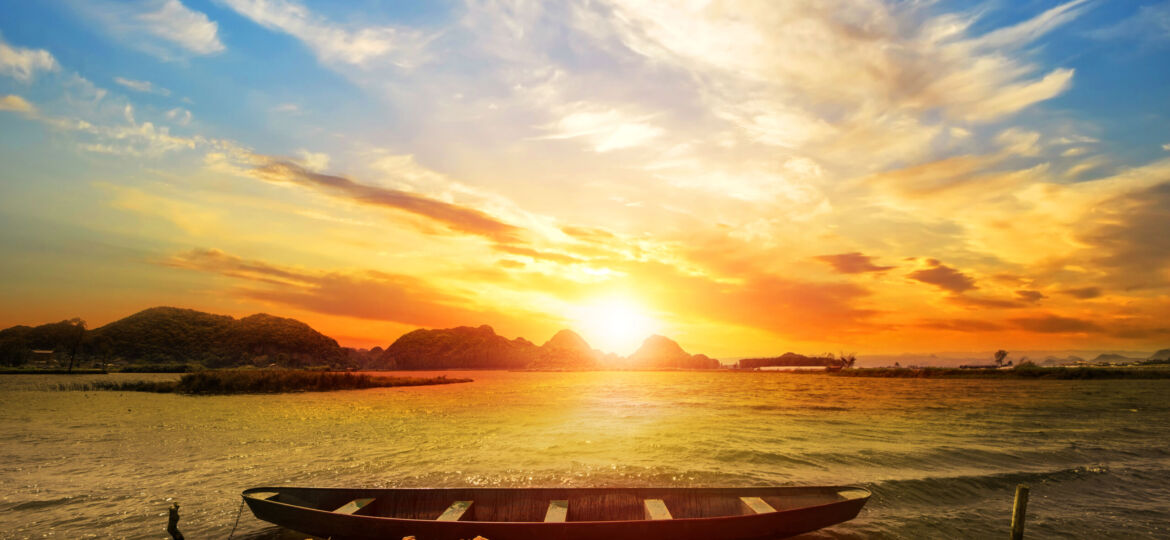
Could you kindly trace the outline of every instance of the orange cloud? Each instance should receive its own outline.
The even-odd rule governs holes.
[[[873,263],[872,257],[864,255],[859,252],[854,252],[832,255],[821,255],[814,258],[830,265],[839,273],[851,274],[871,272],[883,272],[895,268],[892,266],[879,266]]]
[[[1085,287],[1083,288],[1078,288],[1064,289],[1059,291],[1060,293],[1079,299],[1091,299],[1096,298],[1102,295],[1102,290],[1098,287]]]
[[[235,292],[241,297],[287,305],[318,313],[431,327],[483,324],[485,320],[510,320],[513,315],[504,316],[489,310],[477,310],[465,306],[475,305],[472,299],[443,290],[419,278],[376,271],[338,272],[315,272],[282,267],[261,261],[248,260],[214,249],[195,249],[166,258],[160,263],[173,267],[219,274],[243,280],[246,284]]]
[[[1036,333],[1101,333],[1105,331],[1103,327],[1096,322],[1074,318],[1048,314],[1039,316],[1014,318],[1009,321],[1017,328]]]
[[[484,236],[500,242],[516,242],[522,229],[498,220],[478,210],[445,202],[408,192],[358,183],[343,177],[317,173],[287,161],[272,159],[253,170],[254,175],[265,180],[277,182],[290,182],[330,192],[358,203],[394,209],[425,217],[444,224],[449,229],[469,234]]]
[[[967,275],[934,259],[927,259],[929,268],[912,272],[908,275],[911,279],[936,286],[944,290],[957,294],[977,288],[975,280]]]

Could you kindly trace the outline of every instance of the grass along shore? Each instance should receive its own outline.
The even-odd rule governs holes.
[[[472,382],[472,379],[448,378],[444,376],[423,378],[418,377],[375,376],[342,372],[331,372],[292,370],[210,370],[186,374],[176,381],[130,381],[126,382],[100,381],[85,383],[60,384],[55,389],[65,391],[129,391],[199,395],[253,394],[299,392],[316,392],[391,387],[435,385]]]

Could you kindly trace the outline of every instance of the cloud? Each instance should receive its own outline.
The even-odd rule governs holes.
[[[520,229],[500,221],[478,210],[444,202],[409,192],[357,183],[347,178],[316,173],[294,163],[269,158],[253,170],[252,175],[267,181],[295,183],[341,196],[356,203],[389,208],[425,217],[444,224],[451,230],[488,237],[498,242],[511,243],[519,239]]]
[[[859,252],[854,252],[832,255],[821,255],[814,258],[832,266],[838,273],[851,274],[871,272],[883,272],[895,268],[892,266],[879,266],[873,263],[872,258]]]
[[[368,270],[345,272],[318,272],[277,265],[262,261],[246,259],[215,249],[193,249],[161,260],[160,264],[171,267],[213,273],[239,279],[246,284],[234,292],[242,297],[285,305],[324,314],[394,322],[429,327],[443,327],[464,324],[481,324],[497,315],[466,308],[473,303],[470,299],[446,292],[417,277]]]
[[[191,55],[211,55],[227,50],[219,38],[217,23],[209,19],[206,14],[186,7],[178,0],[141,0],[125,3],[102,0],[89,0],[72,4],[81,12],[97,22],[101,28],[128,45],[166,61],[179,59]]]
[[[1089,33],[1095,38],[1103,40],[1136,40],[1154,43],[1163,42],[1170,40],[1170,5],[1164,2],[1142,6],[1131,16],[1115,24]]]
[[[612,232],[597,228],[568,226],[564,226],[560,228],[565,234],[583,241],[598,241],[603,242],[611,240],[617,237]]]
[[[138,92],[162,95],[163,96],[169,96],[171,91],[165,88],[156,86],[152,83],[148,81],[141,81],[119,77],[115,77],[114,80],[117,84]]]
[[[1170,181],[1147,188],[1137,190],[1110,199],[1098,205],[1089,216],[1087,229],[1079,235],[1081,240],[1091,246],[1085,256],[1106,273],[1110,281],[1122,287],[1133,289],[1165,286],[1170,284],[1170,235],[1165,233],[1170,230]]]
[[[299,149],[297,153],[300,163],[304,165],[307,169],[314,170],[323,170],[328,168],[331,159],[328,154],[320,152],[312,152],[306,149]]]
[[[284,32],[304,42],[324,62],[341,62],[354,65],[365,65],[376,59],[387,59],[392,63],[401,67],[412,67],[422,60],[422,49],[425,39],[417,33],[406,29],[387,26],[351,29],[345,28],[313,13],[305,5],[289,0],[222,0],[227,6],[265,28]]]
[[[572,264],[585,262],[585,259],[561,253],[536,250],[531,248],[520,246],[502,244],[494,246],[496,250],[506,253],[528,257],[537,260],[543,260],[565,264]]]
[[[1088,4],[1081,0],[1065,3],[1019,23],[981,35],[969,35],[979,14],[931,14],[913,4],[892,6],[877,1],[860,4],[853,2],[748,2],[731,8],[703,3],[679,7],[630,1],[614,1],[612,23],[624,45],[659,64],[673,66],[710,79],[716,73],[722,82],[707,95],[727,117],[750,129],[779,134],[774,143],[783,146],[810,140],[782,133],[818,132],[819,117],[806,108],[793,109],[791,103],[845,106],[858,113],[874,107],[890,111],[940,109],[946,115],[969,121],[992,121],[1067,90],[1073,71],[1057,68],[1037,79],[1028,78],[1038,68],[1013,58],[1012,54],[1083,13]],[[773,122],[757,111],[781,111],[783,119]]]
[[[42,49],[33,49],[11,46],[0,37],[0,73],[14,78],[22,82],[29,82],[40,72],[58,70],[58,64],[52,54]]]
[[[1025,302],[1034,303],[1046,298],[1048,297],[1039,291],[1031,290],[1018,290],[1014,292],[1020,300]]]
[[[168,110],[166,113],[166,118],[182,126],[188,125],[191,121],[193,117],[192,113],[189,110],[179,107]]]
[[[932,319],[921,321],[915,325],[921,328],[969,333],[992,332],[1002,330],[1002,326],[998,324],[985,321],[969,319]]]
[[[957,294],[977,288],[974,279],[967,275],[934,259],[928,259],[927,264],[929,268],[915,271],[908,274],[911,279],[936,286],[944,290]]]
[[[1166,151],[1170,151],[1170,143],[1167,143],[1162,145],[1162,149]]]
[[[32,115],[36,113],[36,108],[30,103],[20,96],[11,94],[0,97],[0,110],[17,112],[28,115]]]
[[[664,130],[648,122],[648,117],[633,117],[611,108],[607,109],[583,104],[575,104],[556,121],[542,128],[553,133],[542,138],[549,139],[583,139],[589,142],[595,152],[601,153],[644,145],[662,135]]]
[[[1098,287],[1087,287],[1083,288],[1064,289],[1058,292],[1078,299],[1091,299],[1099,297],[1102,295],[1102,290]]]
[[[1069,333],[1101,333],[1105,330],[1097,323],[1080,319],[1047,314],[1038,316],[1015,318],[1008,320],[1015,327],[1029,332],[1058,334]]]
[[[947,298],[948,302],[963,306],[980,308],[985,309],[1010,309],[1026,307],[1026,304],[1020,301],[976,296],[971,296],[963,294],[956,294]]]

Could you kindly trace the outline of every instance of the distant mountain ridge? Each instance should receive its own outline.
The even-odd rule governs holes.
[[[433,369],[525,369],[582,370],[611,368],[634,369],[709,369],[721,367],[718,361],[701,354],[691,355],[673,341],[660,335],[650,336],[629,359],[595,350],[575,331],[563,328],[540,347],[524,338],[508,339],[497,334],[491,326],[421,329],[404,334],[385,349],[359,350],[346,348],[300,321],[261,313],[239,318],[174,307],[153,307],[91,330],[82,330],[79,319],[36,326],[16,326],[0,331],[0,365],[21,366],[36,362],[64,364],[75,351],[78,364],[197,365],[210,368],[273,365],[296,368],[315,366],[337,368],[422,370]]]
[[[77,326],[68,321],[32,327],[18,326],[0,331],[0,362],[9,365],[22,365],[32,359],[34,350],[53,351],[58,360],[70,353],[76,344],[78,360],[143,364],[200,364],[207,367],[274,364],[287,367],[303,367],[315,365],[334,365],[344,360],[346,354],[336,341],[316,331],[303,322],[261,313],[239,319],[187,309],[170,307],[156,307],[147,309],[100,327],[80,333]]]
[[[558,332],[543,345],[538,346],[523,338],[511,340],[496,334],[490,326],[485,325],[475,328],[466,326],[446,329],[420,329],[405,334],[388,347],[372,366],[381,369],[589,369],[612,368],[649,369],[711,369],[719,367],[719,362],[704,355],[689,355],[676,343],[662,336],[650,336],[638,351],[626,359],[591,348],[581,336],[571,330],[565,329]]]

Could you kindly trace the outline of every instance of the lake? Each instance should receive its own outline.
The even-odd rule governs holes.
[[[175,375],[114,374],[101,376],[11,375],[0,380],[0,538],[166,538],[166,509],[173,499],[182,505],[180,528],[190,539],[227,537],[235,525],[242,489],[265,485],[404,487],[446,486],[719,486],[789,484],[860,484],[875,494],[857,519],[804,538],[1007,538],[1015,485],[1026,482],[1032,489],[1027,525],[1029,538],[1167,538],[1170,526],[1170,380],[1069,381],[837,378],[821,374],[697,372],[445,372],[446,376],[476,379],[468,384],[317,393],[201,397],[123,392],[61,392],[48,389],[62,381],[174,379]],[[272,537],[274,528],[243,510],[235,536]]]

